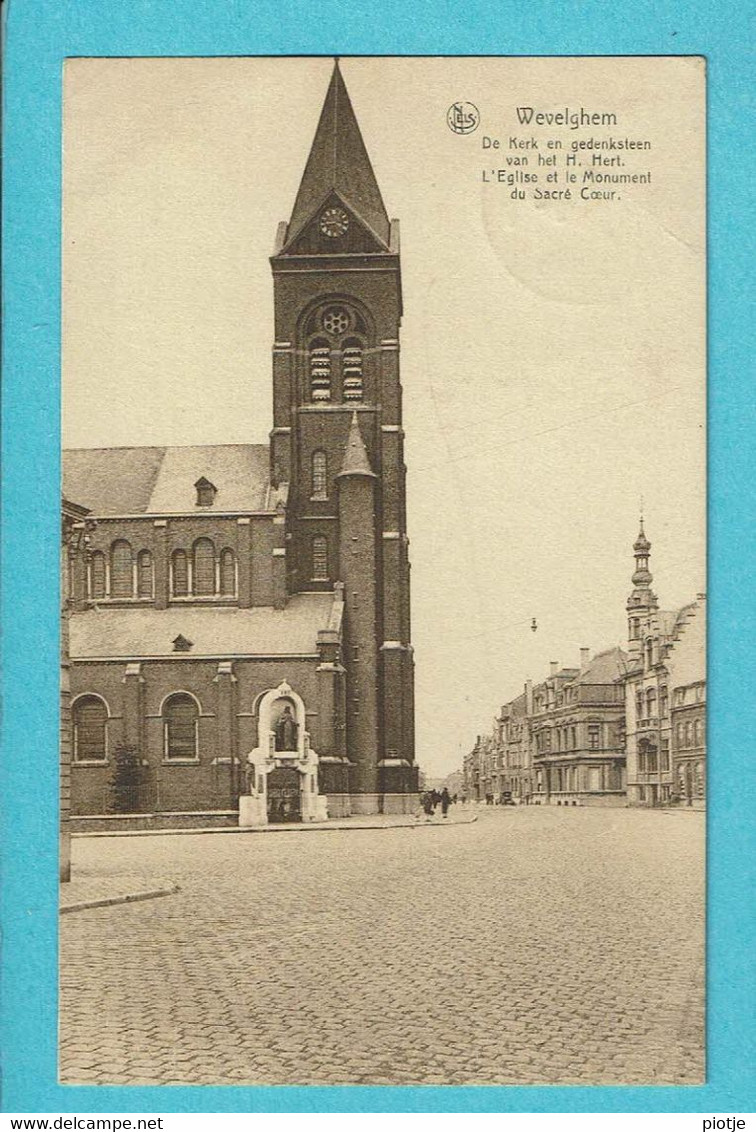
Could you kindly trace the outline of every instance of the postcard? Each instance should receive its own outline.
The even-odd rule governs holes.
[[[705,61],[699,56],[615,57],[69,57],[63,69],[62,327],[63,477],[59,1080],[61,1085],[678,1086],[705,1083],[706,582]]]

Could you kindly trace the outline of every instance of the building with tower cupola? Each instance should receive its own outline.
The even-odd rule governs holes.
[[[414,665],[410,634],[410,590],[399,342],[402,303],[398,222],[389,219],[338,64],[334,70],[291,216],[279,225],[271,264],[274,290],[273,421],[269,445],[78,449],[64,455],[65,492],[88,509],[97,526],[71,578],[72,810],[81,817],[111,813],[116,804],[112,783],[116,758],[133,762],[130,812],[162,816],[201,815],[246,824],[412,809],[418,785],[414,754]]]
[[[628,629],[628,666],[625,681],[625,717],[627,764],[627,796],[629,805],[661,805],[682,800],[687,788],[687,799],[704,800],[705,726],[704,693],[695,703],[696,718],[702,720],[696,733],[700,744],[681,757],[673,728],[673,716],[684,702],[685,688],[705,687],[705,595],[699,594],[695,601],[675,611],[662,611],[651,587],[653,579],[649,566],[651,546],[641,521],[639,534],[634,544],[635,570],[632,576],[633,589],[627,603]]]
[[[642,521],[634,546],[635,568],[632,577],[633,590],[627,602],[628,648],[611,647],[591,656],[590,649],[580,649],[580,666],[562,667],[552,660],[550,675],[537,685],[527,679],[522,694],[502,706],[491,735],[479,735],[463,766],[465,791],[474,801],[511,801],[542,805],[595,806],[684,804],[703,805],[705,798],[706,736],[706,623],[705,594],[677,611],[660,611],[649,566],[651,546]]]

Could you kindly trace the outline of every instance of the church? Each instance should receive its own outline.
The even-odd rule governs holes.
[[[359,814],[409,812],[418,800],[414,751],[414,665],[410,634],[410,590],[399,350],[402,305],[398,221],[389,219],[340,70],[336,63],[290,219],[279,224],[271,258],[275,319],[272,350],[273,421],[269,444],[81,449],[64,452],[64,496],[88,513],[83,550],[69,559],[71,723],[71,807],[74,818],[133,812],[180,824],[182,818],[257,826],[272,821],[310,821]]]

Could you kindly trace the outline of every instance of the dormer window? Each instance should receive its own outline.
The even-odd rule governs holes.
[[[217,489],[206,477],[202,477],[195,483],[196,495],[196,506],[203,507],[209,507],[213,505],[217,493]]]

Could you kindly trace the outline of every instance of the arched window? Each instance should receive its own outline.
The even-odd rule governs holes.
[[[646,663],[648,667],[651,667],[653,663],[653,642],[650,637],[646,642],[645,648],[646,654]]]
[[[198,756],[198,727],[199,711],[197,703],[193,697],[185,693],[177,693],[168,697],[163,706],[164,734],[164,755],[167,760],[196,760]]]
[[[211,540],[206,538],[200,538],[195,542],[193,550],[193,591],[194,595],[202,596],[213,595],[215,591],[215,553],[214,546]]]
[[[107,761],[107,726],[108,712],[106,704],[100,697],[93,695],[84,695],[74,701],[72,712],[73,718],[73,761],[80,762]]]
[[[703,737],[703,727],[701,718],[694,721],[694,742],[697,747],[702,745]]]
[[[236,559],[233,550],[226,548],[221,551],[220,558],[220,594],[223,596],[235,596],[236,592]]]
[[[111,597],[133,598],[134,587],[132,547],[126,540],[116,540],[111,547],[111,576],[110,593]]]
[[[660,689],[659,696],[660,715],[662,718],[666,718],[668,714],[668,690],[666,686],[662,686]]]
[[[327,581],[329,577],[328,562],[328,548],[327,539],[323,536],[316,536],[312,542],[312,580],[317,581]]]
[[[695,763],[695,789],[697,797],[703,797],[705,790],[704,764],[701,762]]]
[[[172,556],[172,595],[178,597],[187,596],[189,592],[188,565],[188,560],[186,552],[182,550],[175,550]]]
[[[676,727],[676,736],[678,749],[683,748],[683,741],[684,731],[682,723],[678,723]]]
[[[685,747],[692,747],[692,725],[690,721],[685,723]]]
[[[636,714],[638,719],[642,718],[644,714],[644,700],[642,690],[638,690],[636,693]]]
[[[309,369],[310,395],[313,401],[329,401],[331,397],[331,361],[330,346],[326,339],[317,338],[310,344],[309,355]]]
[[[631,639],[638,639],[640,635],[640,619],[636,617],[632,619],[631,624]]]
[[[361,343],[356,339],[349,339],[344,341],[342,355],[342,372],[344,396],[344,401],[360,402],[363,398],[363,349]]]
[[[649,688],[646,693],[647,707],[647,713],[648,717],[652,717],[656,715],[657,693],[655,688]]]
[[[327,459],[326,453],[322,450],[316,450],[312,456],[311,498],[315,500],[324,500],[328,498]]]
[[[148,550],[143,550],[139,552],[137,560],[137,593],[139,597],[153,597],[153,565],[151,552]]]
[[[95,600],[105,598],[106,594],[106,564],[105,555],[101,552],[97,551],[92,554],[90,566],[90,597]]]

